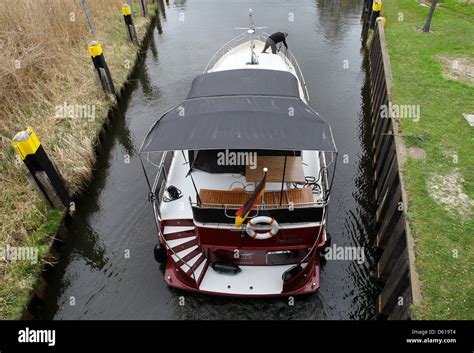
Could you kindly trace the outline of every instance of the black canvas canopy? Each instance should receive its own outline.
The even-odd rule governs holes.
[[[273,70],[251,69],[238,69],[202,74],[194,79],[188,97],[177,107],[164,114],[149,131],[142,145],[140,152],[149,152],[179,150],[240,149],[308,150],[336,151],[330,127],[326,121],[299,98],[298,82],[292,73]]]

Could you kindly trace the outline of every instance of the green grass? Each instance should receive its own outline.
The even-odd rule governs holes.
[[[426,160],[408,160],[404,173],[408,195],[408,216],[415,240],[416,266],[422,285],[422,303],[414,308],[415,317],[419,319],[474,319],[474,224],[473,217],[462,218],[456,211],[449,211],[431,197],[426,183],[433,174],[445,175],[456,170],[464,177],[463,191],[474,200],[474,182],[473,131],[460,113],[474,113],[474,85],[442,78],[442,65],[435,59],[439,55],[474,58],[474,24],[469,18],[459,16],[453,11],[435,11],[432,23],[433,34],[420,33],[417,29],[422,28],[429,9],[421,6],[415,0],[385,0],[383,13],[387,20],[386,32],[394,80],[394,104],[419,104],[421,109],[421,117],[419,123],[402,118],[402,131],[407,147],[415,146],[427,150]],[[474,4],[468,8],[453,1],[445,1],[445,5],[461,9],[467,14],[472,13]],[[459,257],[452,256],[454,251],[458,251]],[[404,21],[397,20],[401,12]],[[457,155],[457,161],[453,159],[452,154]]]
[[[462,0],[442,0],[438,2],[441,4],[442,8],[446,8],[446,9],[455,11],[465,15],[470,16],[474,18],[474,8],[473,4],[468,4],[466,1]]]
[[[22,243],[20,247],[29,247],[37,249],[38,253],[38,262],[20,260],[14,261],[14,266],[10,266],[10,270],[6,272],[0,284],[0,305],[2,309],[1,313],[2,319],[16,319],[20,318],[27,303],[30,297],[31,291],[34,287],[42,261],[41,259],[48,254],[51,241],[60,224],[62,217],[62,211],[54,209],[55,210],[41,209],[47,219],[35,215],[31,217],[30,221],[31,227],[38,229],[32,233],[28,240]],[[36,206],[40,209],[45,207],[44,202],[38,202]]]
[[[132,2],[132,12],[133,16],[138,16],[142,15],[142,11],[141,6],[139,3]],[[157,4],[147,4],[148,14],[148,15],[153,17],[156,14],[158,6]]]

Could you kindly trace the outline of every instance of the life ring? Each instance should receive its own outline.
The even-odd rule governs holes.
[[[255,239],[263,240],[270,239],[278,233],[279,229],[279,225],[277,221],[273,218],[265,216],[258,216],[248,221],[246,227],[246,231],[249,236]],[[271,225],[271,230],[267,232],[263,233],[257,233],[254,228],[255,224],[264,223]]]

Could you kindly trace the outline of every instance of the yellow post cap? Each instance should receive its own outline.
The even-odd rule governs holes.
[[[127,4],[123,4],[122,7],[122,13],[124,16],[132,14],[131,13],[131,9],[129,5]]]
[[[88,50],[89,52],[92,57],[100,56],[102,53],[102,49],[100,43],[96,41],[92,41],[89,43]]]
[[[41,144],[34,131],[31,127],[28,127],[27,130],[19,132],[15,135],[11,142],[11,143],[23,161],[27,155],[35,154],[37,150]]]
[[[381,11],[382,5],[382,1],[380,0],[374,0],[373,3],[372,10],[375,11]]]

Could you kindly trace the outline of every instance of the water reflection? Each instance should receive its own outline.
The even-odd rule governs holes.
[[[154,29],[151,33],[150,44],[150,50],[152,54],[153,60],[154,58],[155,63],[158,63],[159,58],[158,55],[158,51],[155,40],[155,33]],[[157,19],[156,17],[155,21],[157,24],[159,21],[159,17],[157,15]],[[158,24],[157,27],[158,29]],[[158,32],[159,34],[159,29]]]
[[[155,21],[156,27],[159,35],[163,34],[163,30],[161,21],[160,16],[160,12],[158,7],[158,14],[155,19]],[[153,45],[156,45],[154,42]]]
[[[180,10],[181,11],[186,11],[186,0],[174,0],[174,7]]]
[[[315,0],[315,5],[317,9],[317,15],[318,19],[317,30],[322,33],[326,41],[336,44],[344,42],[346,36],[353,26],[350,21],[346,21],[348,16],[360,15],[364,0]]]
[[[73,258],[76,258],[84,260],[91,270],[102,270],[108,261],[106,254],[105,247],[101,239],[101,234],[97,233],[86,224],[85,227],[81,233],[81,237],[83,240],[74,250],[73,254]]]
[[[165,6],[163,0],[158,0],[159,10],[160,15],[164,18],[162,19],[166,21],[166,13]],[[167,3],[168,5],[168,0]],[[161,27],[161,22],[160,25]]]
[[[138,70],[137,74],[140,82],[142,86],[143,92],[147,97],[153,97],[153,88],[151,84],[146,65],[141,65]]]

